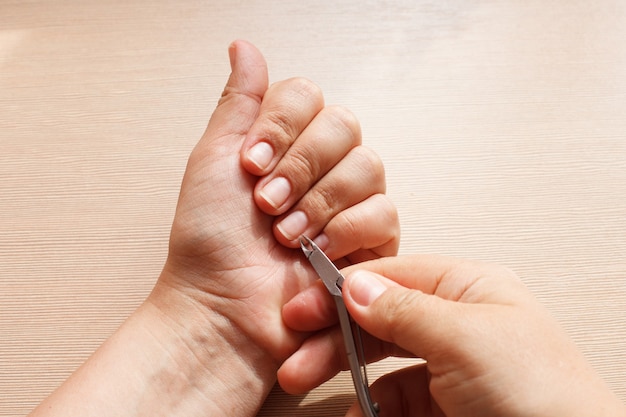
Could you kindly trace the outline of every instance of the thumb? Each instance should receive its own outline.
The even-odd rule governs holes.
[[[343,288],[343,293],[346,306],[354,320],[366,331],[379,339],[393,343],[417,356],[428,360],[433,353],[447,350],[447,346],[459,328],[459,313],[456,303],[417,290],[404,287],[389,279],[375,273],[364,270],[357,270],[346,276]]]
[[[233,134],[245,135],[257,117],[262,99],[268,87],[268,73],[266,61],[261,53],[254,45],[242,40],[236,40],[229,47],[229,53],[231,73],[221,97],[209,123],[205,137],[218,138]]]

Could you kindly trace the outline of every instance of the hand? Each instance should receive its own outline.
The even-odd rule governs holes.
[[[377,339],[368,340],[366,348],[372,359],[392,354],[405,356],[409,354],[425,359],[426,363],[384,376],[371,387],[371,395],[381,408],[380,416],[565,416],[596,416],[623,415],[624,407],[598,377],[563,331],[512,272],[499,266],[432,256],[414,256],[382,259],[347,268],[343,292],[347,308],[356,322]],[[279,382],[288,392],[299,392],[313,388],[347,366],[344,356],[335,354],[343,348],[340,335],[335,327],[308,339],[298,352],[288,359],[279,371]],[[293,328],[309,331],[324,328],[334,323],[332,303],[320,287],[314,286],[295,297],[284,307],[284,319]],[[356,404],[349,412],[348,416],[361,416]],[[318,359],[311,365],[313,355]]]
[[[203,136],[188,160],[171,234],[168,260],[150,296],[97,351],[30,415],[36,417],[179,415],[187,417],[209,415],[254,416],[275,382],[278,365],[298,348],[305,335],[286,327],[281,317],[281,307],[314,279],[294,241],[302,233],[315,237],[334,259],[346,263],[395,254],[398,248],[399,230],[397,212],[385,195],[384,171],[377,155],[361,146],[360,127],[352,114],[339,107],[325,107],[318,87],[304,79],[285,80],[269,87],[265,60],[252,45],[240,41],[232,44],[230,50],[232,72],[220,101]]]
[[[281,307],[314,279],[300,251],[294,249],[301,233],[313,237],[334,258],[346,263],[395,254],[398,248],[399,228],[395,208],[384,195],[385,183],[382,163],[373,152],[362,146],[359,124],[351,113],[340,107],[325,107],[320,89],[308,80],[292,79],[269,85],[265,60],[252,45],[239,41],[230,47],[232,73],[219,103],[201,140],[191,154],[183,181],[171,235],[167,263],[150,300],[169,316],[177,318],[180,302],[172,302],[172,297],[182,297],[190,301],[231,344],[234,351],[274,381],[276,368],[300,345],[303,335],[286,327],[281,318]]]

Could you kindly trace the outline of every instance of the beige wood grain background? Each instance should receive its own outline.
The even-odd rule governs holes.
[[[361,120],[365,143],[376,150],[386,162],[389,192],[399,208],[403,230],[402,253],[433,252],[500,262],[514,269],[550,309],[618,395],[626,398],[626,1],[512,0],[384,0],[283,2],[276,0],[152,1],[0,0],[0,416],[24,415],[71,373],[148,294],[164,262],[170,225],[187,156],[202,132],[229,73],[226,47],[235,37],[251,40],[266,54],[272,80],[304,75],[322,86],[328,103],[349,106]],[[342,375],[305,397],[292,397],[275,389],[260,415],[267,416],[340,415],[354,398],[349,376]],[[397,360],[372,366],[374,377],[402,364]]]

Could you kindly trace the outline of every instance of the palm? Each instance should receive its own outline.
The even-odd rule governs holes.
[[[170,257],[182,259],[199,273],[212,279],[196,281],[196,285],[204,291],[232,300],[262,297],[266,299],[274,293],[279,294],[289,286],[285,276],[289,273],[293,283],[298,283],[292,269],[298,267],[299,252],[280,245],[274,238],[271,228],[273,217],[260,212],[252,198],[252,191],[256,178],[240,168],[238,153],[244,136],[235,134],[211,141],[209,128],[201,143],[210,142],[206,148],[199,146],[190,159],[182,189],[171,238]],[[206,154],[196,158],[195,153],[201,150]]]
[[[242,329],[276,357],[286,350],[296,336],[283,325],[280,312],[281,306],[299,291],[310,279],[299,262],[300,254],[295,250],[284,247],[275,240],[271,230],[273,217],[265,214],[258,209],[253,200],[253,188],[257,178],[247,173],[240,165],[239,152],[248,129],[257,117],[262,94],[267,87],[267,74],[260,73],[246,87],[252,91],[240,92],[235,68],[225,95],[220,102],[203,137],[191,155],[184,178],[170,240],[169,266],[178,271],[175,275],[183,279],[175,285],[199,291],[205,301],[211,303],[212,310],[218,310]]]
[[[307,233],[319,233],[323,229],[326,238],[335,245],[335,253],[329,252],[330,257],[357,260],[369,259],[384,254],[395,254],[397,249],[397,218],[395,210],[386,199],[380,197],[384,189],[384,171],[376,158],[362,147],[354,148],[360,141],[359,126],[338,109],[322,112],[323,100],[316,90],[310,95],[316,99],[307,101],[301,83],[289,84],[288,90],[268,89],[267,69],[260,53],[252,46],[240,43],[241,53],[233,70],[222,97],[201,140],[191,154],[183,182],[170,240],[170,249],[163,282],[192,295],[212,311],[226,319],[225,323],[241,329],[244,335],[278,359],[284,359],[298,347],[303,335],[290,330],[284,325],[281,315],[282,306],[312,281],[313,273],[302,264],[303,258],[299,251],[286,246],[294,237],[285,238],[284,230],[272,225],[279,214],[282,226],[294,211],[306,212],[310,221]],[[292,123],[298,127],[287,154],[293,160],[298,160],[296,149],[325,149],[329,152],[303,153],[312,166],[319,165],[319,170],[306,178],[293,178],[307,170],[276,171],[272,173],[289,178],[298,190],[289,190],[289,200],[278,207],[260,203],[256,187],[265,190],[267,180],[275,181],[264,171],[259,171],[242,162],[242,154],[248,155],[243,145],[267,133],[255,133],[262,120],[270,118],[273,103],[299,116]],[[364,230],[360,225],[369,224],[374,216],[378,219],[375,227],[368,227],[366,232],[353,236],[344,230]],[[324,148],[316,145],[325,138],[334,145]],[[362,170],[362,175],[345,177],[356,170]],[[251,172],[266,175],[260,182]],[[283,100],[294,93],[296,101]],[[281,163],[290,159],[281,155]],[[307,129],[315,125],[313,133]],[[319,196],[316,203],[311,196]]]

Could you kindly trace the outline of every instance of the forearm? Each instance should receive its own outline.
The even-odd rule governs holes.
[[[31,414],[33,417],[48,416],[172,416],[204,416],[209,415],[254,416],[274,382],[275,367],[260,350],[237,334],[227,322],[208,317],[191,302],[186,302],[181,295],[174,295],[176,300],[164,299],[153,294],[92,356],[89,360]],[[176,307],[174,317],[159,306],[162,301]]]

